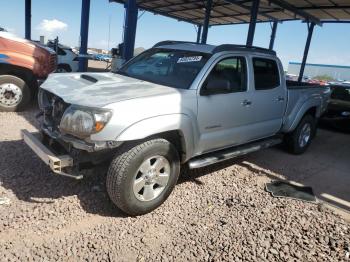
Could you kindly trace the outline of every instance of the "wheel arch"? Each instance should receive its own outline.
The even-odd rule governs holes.
[[[156,137],[161,138],[167,139],[169,142],[173,143],[180,153],[182,162],[184,162],[193,156],[195,140],[196,138],[194,128],[193,128],[191,119],[187,115],[183,114],[172,114],[170,115],[164,115],[150,118],[142,120],[134,124],[123,130],[123,132],[115,139],[118,141],[131,141],[148,139]]]
[[[145,140],[156,138],[162,138],[168,141],[173,145],[174,145],[179,154],[181,160],[183,163],[186,159],[186,141],[182,131],[180,130],[170,130],[172,131],[168,131],[156,134],[150,136],[145,138]]]
[[[34,83],[36,78],[32,71],[30,69],[22,67],[16,65],[6,64],[0,64],[0,75],[12,75],[22,79],[22,80],[26,82],[27,85],[31,85]]]
[[[317,119],[319,118],[321,113],[321,106],[315,103],[305,103],[295,115],[295,117],[293,121],[289,124],[285,126],[284,125],[283,131],[284,133],[288,133],[294,131],[304,116],[308,114]]]

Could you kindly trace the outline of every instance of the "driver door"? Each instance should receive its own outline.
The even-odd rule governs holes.
[[[247,58],[242,56],[224,57],[216,63],[208,75],[201,88],[198,98],[198,122],[200,134],[200,138],[198,142],[197,153],[204,153],[244,143],[250,138],[249,133],[247,129],[249,125],[254,119],[254,114],[250,107],[251,95],[248,86],[248,75]],[[229,87],[228,91],[210,90],[205,90],[211,80],[214,83],[227,83]]]

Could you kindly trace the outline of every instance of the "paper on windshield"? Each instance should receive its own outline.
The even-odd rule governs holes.
[[[197,62],[201,61],[202,57],[203,56],[192,56],[188,57],[183,57],[178,59],[177,63],[186,63],[193,62]]]

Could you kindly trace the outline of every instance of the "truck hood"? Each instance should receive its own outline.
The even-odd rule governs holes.
[[[41,88],[50,92],[60,97],[67,103],[92,107],[103,107],[116,102],[149,96],[154,96],[172,94],[179,94],[177,89],[148,82],[113,73],[55,73],[48,76],[48,79],[42,84]]]
[[[37,50],[44,50],[50,54],[55,54],[54,50],[48,47],[37,42],[26,40],[28,39],[21,38],[19,37],[14,34],[7,32],[0,32],[0,38],[6,39],[8,42],[4,43],[6,46],[10,44],[12,48],[12,49],[16,50],[21,53],[23,53],[29,55],[36,56],[38,52]]]

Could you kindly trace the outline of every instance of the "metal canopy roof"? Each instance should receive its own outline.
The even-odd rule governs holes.
[[[257,22],[300,20],[308,21],[320,24],[323,22],[333,22],[350,21],[350,0],[261,0],[257,20]],[[202,0],[137,0],[138,7],[143,10],[195,24],[203,24],[205,16],[205,11],[206,1]],[[250,11],[253,0],[214,0],[211,13],[210,21],[210,25],[241,24],[250,22]],[[110,2],[125,3],[127,0],[109,0]]]

